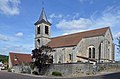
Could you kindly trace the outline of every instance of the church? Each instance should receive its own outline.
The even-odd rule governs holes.
[[[110,27],[107,27],[95,29],[82,32],[80,32],[72,34],[66,35],[55,37],[52,38],[51,35],[51,25],[52,25],[47,19],[47,17],[45,13],[44,8],[42,8],[42,11],[40,16],[37,22],[35,22],[35,48],[38,48],[44,45],[50,46],[51,47],[53,51],[48,53],[53,55],[53,63],[68,63],[85,62],[83,63],[89,62],[93,63],[98,62],[104,63],[105,62],[113,62],[114,60],[114,48],[113,37],[111,32]]]

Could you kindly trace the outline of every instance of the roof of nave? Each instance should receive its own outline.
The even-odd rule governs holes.
[[[58,37],[51,38],[51,40],[48,44],[49,46],[53,48],[64,47],[71,46],[75,46],[80,42],[82,38],[91,37],[97,36],[104,35],[109,28],[110,27],[103,27],[105,28],[101,28],[87,31],[76,33],[62,36],[58,36]]]

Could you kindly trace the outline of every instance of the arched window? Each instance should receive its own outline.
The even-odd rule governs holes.
[[[89,58],[91,58],[91,48],[89,48]]]
[[[91,57],[95,58],[95,48],[91,48],[93,49],[93,53],[92,54],[93,56]]]
[[[69,54],[69,60],[72,60],[72,56],[73,55]]]
[[[38,45],[40,45],[40,40],[38,38],[37,43],[38,41]]]
[[[40,26],[38,26],[37,29],[37,34],[40,34]]]
[[[45,26],[45,34],[49,35],[47,34],[49,34],[49,30],[48,26]]]
[[[90,45],[88,48],[90,49],[88,49],[89,51],[89,58],[95,58],[95,49],[94,45]]]

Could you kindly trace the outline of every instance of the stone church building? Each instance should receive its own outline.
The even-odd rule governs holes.
[[[114,46],[112,34],[110,28],[111,27],[106,27],[92,30],[84,31],[85,32],[80,32],[72,34],[66,35],[55,37],[52,38],[51,35],[51,24],[47,19],[44,9],[43,7],[39,20],[35,23],[35,48],[38,48],[42,46],[43,45],[47,45],[49,46],[54,50],[48,54],[52,54],[54,59],[53,58],[53,63],[66,63],[83,62],[92,62],[90,63],[99,62],[110,62],[114,61]]]

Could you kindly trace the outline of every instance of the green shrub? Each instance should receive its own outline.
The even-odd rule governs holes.
[[[57,76],[62,76],[62,73],[58,72],[52,72],[52,75]]]
[[[102,71],[105,70],[105,66],[104,68],[103,66],[99,68],[98,71]]]
[[[38,72],[37,71],[33,71],[32,74],[37,75],[38,75]]]
[[[30,63],[30,68],[33,70],[35,68],[35,64],[34,63]]]
[[[8,70],[8,72],[12,72],[10,68],[8,68],[7,72]]]

